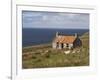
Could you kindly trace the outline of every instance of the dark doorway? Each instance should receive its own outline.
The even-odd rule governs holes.
[[[62,44],[61,42],[61,48],[65,47],[64,46],[63,42]]]

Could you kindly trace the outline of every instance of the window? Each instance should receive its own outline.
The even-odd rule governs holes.
[[[69,47],[69,44],[67,42],[66,47]]]
[[[59,47],[59,44],[58,41],[56,47]]]

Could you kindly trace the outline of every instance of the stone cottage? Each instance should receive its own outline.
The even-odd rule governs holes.
[[[76,32],[74,36],[62,35],[61,35],[57,32],[55,37],[52,43],[52,48],[57,49],[73,49],[73,48],[82,46],[82,42]]]

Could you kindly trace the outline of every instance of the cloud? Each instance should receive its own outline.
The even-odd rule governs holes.
[[[89,14],[85,14],[79,13],[81,14],[77,13],[67,13],[63,12],[65,13],[57,12],[40,12],[36,11],[38,12],[32,11],[25,11],[22,13],[23,19],[23,27],[27,27],[28,29],[28,27],[35,28],[89,28]]]

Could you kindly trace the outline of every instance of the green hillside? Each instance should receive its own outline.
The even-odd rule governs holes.
[[[23,68],[27,69],[30,68],[40,68],[55,67],[67,67],[82,66],[89,66],[89,34],[88,32],[84,34],[85,35],[80,36],[80,38],[82,41],[82,47],[78,47],[74,49],[69,51],[69,54],[64,54],[66,53],[64,52],[68,50],[63,50],[52,49],[51,43],[42,45],[35,46],[25,47],[22,49],[22,64]]]

